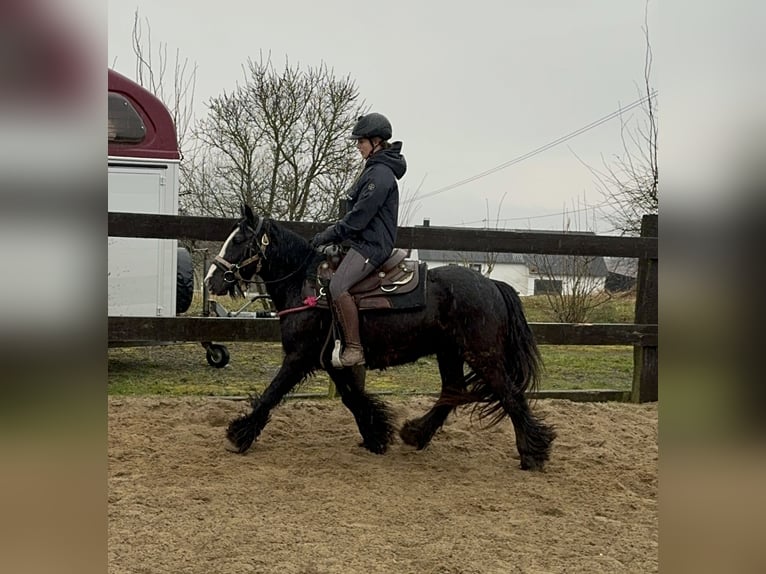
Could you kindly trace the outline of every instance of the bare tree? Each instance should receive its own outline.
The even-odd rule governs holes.
[[[194,135],[194,103],[198,66],[182,56],[177,48],[173,58],[168,57],[168,44],[160,42],[154,51],[150,22],[146,18],[142,19],[136,9],[133,22],[132,37],[133,50],[136,60],[135,80],[157,96],[167,107],[174,121],[178,143],[182,158],[179,167],[179,212],[184,213],[193,213],[195,200],[200,183],[207,179],[207,173],[197,173],[204,169],[206,161],[205,152]],[[183,241],[189,248],[193,248],[195,241]],[[172,64],[172,76],[168,72],[168,68]]]
[[[168,54],[168,44],[161,42],[154,46],[150,22],[135,11],[132,34],[133,48],[136,59],[136,81],[157,96],[167,107],[173,119],[181,157],[179,168],[179,212],[183,214],[201,213],[227,215],[231,213],[216,205],[217,197],[211,190],[217,189],[216,162],[213,154],[197,136],[194,111],[197,65],[182,57],[178,49],[172,58]],[[207,242],[186,239],[179,242],[191,252],[194,261],[195,285],[201,285],[202,275],[207,271],[202,263]]]
[[[402,180],[399,207],[399,226],[407,226],[413,223],[414,216],[420,208],[421,204],[419,198],[427,174],[425,174],[415,189],[411,189],[404,180]]]
[[[604,200],[605,207],[602,211],[605,218],[613,225],[614,229],[626,235],[640,235],[641,218],[645,214],[657,214],[659,206],[658,199],[658,167],[657,144],[658,135],[657,116],[658,107],[657,92],[651,85],[651,77],[653,58],[649,34],[647,0],[643,30],[646,44],[645,52],[643,84],[640,89],[642,105],[640,118],[621,116],[621,137],[623,153],[615,155],[610,161],[602,158],[603,169],[598,170],[586,165],[596,179],[597,188]]]
[[[184,197],[184,202],[189,212],[217,216],[230,216],[237,213],[241,201],[257,207],[260,203],[255,199],[258,193],[259,151],[264,138],[250,120],[246,102],[237,94],[224,94],[208,102],[208,116],[197,123],[194,133],[203,150],[197,159],[195,175]],[[237,193],[226,193],[234,189]]]
[[[490,277],[492,272],[493,271],[498,259],[498,252],[487,252],[484,256],[484,262],[485,268],[483,269],[483,273],[486,277]],[[500,216],[503,203],[507,194],[508,193],[504,193],[498,205],[495,221],[494,228],[496,230],[500,228]],[[489,204],[485,197],[487,229],[489,228],[490,217],[489,214]]]
[[[332,70],[323,64],[305,69],[285,63],[283,70],[277,70],[269,58],[261,55],[258,61],[249,60],[245,69],[245,82],[233,91],[214,98],[208,104],[208,116],[198,124],[195,134],[209,148],[194,191],[203,195],[193,200],[198,211],[223,215],[234,215],[243,200],[260,212],[283,220],[327,220],[336,218],[338,198],[351,186],[361,167],[354,145],[346,136],[362,109],[356,84],[349,77],[337,78]]]
[[[147,18],[142,20],[137,9],[134,15],[132,35],[133,50],[136,57],[136,81],[157,96],[164,103],[171,113],[176,129],[179,146],[183,152],[193,121],[194,115],[194,97],[196,85],[197,65],[189,62],[188,58],[182,58],[178,49],[172,61],[168,56],[168,44],[160,42],[157,48],[157,59],[154,58],[150,24]],[[168,64],[173,66],[172,77],[168,77]]]
[[[590,256],[568,256],[530,255],[529,259],[534,262],[533,268],[548,287],[542,290],[554,315],[559,322],[572,323],[586,322],[591,311],[611,300],[611,294],[604,289],[603,283],[593,273],[598,258]]]
[[[606,267],[602,257],[589,256],[532,254],[526,257],[532,272],[539,277],[538,281],[542,282],[541,289],[557,321],[568,323],[581,323],[586,321],[592,311],[608,302],[613,296],[605,288]],[[580,215],[584,212],[586,221],[585,228],[593,227],[588,222],[587,210],[573,209],[572,213],[576,215],[576,229],[583,229],[580,225]],[[573,225],[572,217],[564,211],[563,233],[570,233]]]

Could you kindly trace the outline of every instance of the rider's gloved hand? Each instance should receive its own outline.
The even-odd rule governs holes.
[[[330,243],[332,242],[335,237],[334,226],[330,226],[322,232],[316,234],[310,241],[310,246],[313,248]]]

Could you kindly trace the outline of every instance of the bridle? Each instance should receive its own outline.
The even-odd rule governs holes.
[[[238,263],[230,263],[218,254],[215,258],[212,263],[224,273],[223,280],[227,283],[249,283],[251,281],[241,276],[241,270],[253,263],[257,264],[254,275],[258,274],[262,266],[262,260],[266,258],[265,250],[269,243],[268,235],[264,233],[261,237],[257,249],[254,245],[258,239],[258,235],[263,225],[263,219],[260,215],[255,229],[246,224],[246,229],[253,232],[252,239],[249,241],[246,252],[246,258],[242,261]]]
[[[263,219],[260,215],[255,229],[248,225],[245,228],[253,232],[252,238],[248,244],[245,259],[238,263],[230,263],[219,255],[214,258],[213,264],[224,273],[223,278],[224,282],[231,284],[235,283],[241,286],[242,283],[248,284],[255,282],[251,279],[246,279],[241,275],[240,271],[253,263],[257,265],[253,275],[258,275],[262,267],[262,261],[266,259],[266,249],[270,243],[268,235],[265,232],[258,241],[258,234],[262,228],[263,224]],[[278,279],[268,281],[262,280],[260,282],[266,284],[272,284],[284,281],[302,270],[305,264],[316,253],[312,248],[309,252],[303,262],[293,271]]]

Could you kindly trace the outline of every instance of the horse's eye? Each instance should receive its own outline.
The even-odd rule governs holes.
[[[245,240],[245,236],[240,234],[238,234],[234,236],[233,241],[236,244],[240,244],[244,242]]]

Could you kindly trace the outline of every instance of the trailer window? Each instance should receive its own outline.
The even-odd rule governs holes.
[[[146,128],[141,117],[131,103],[124,97],[115,93],[109,93],[108,102],[108,141],[118,143],[128,143],[132,144],[139,143],[146,137]]]

